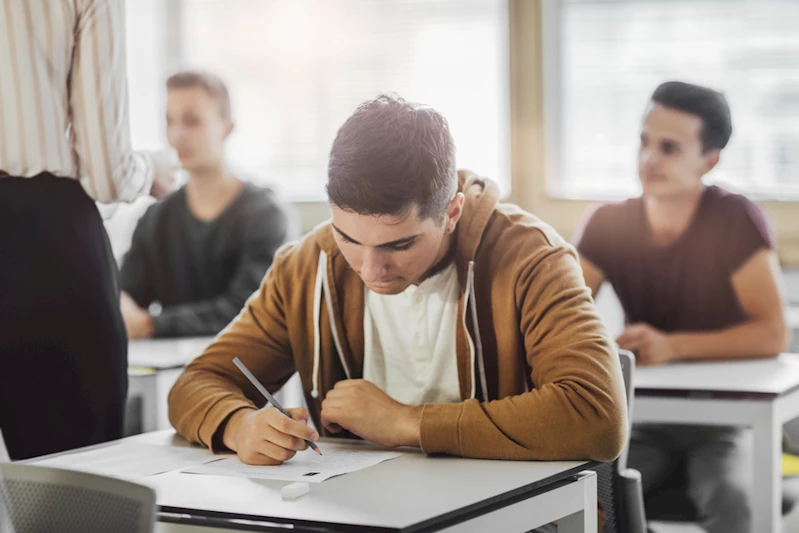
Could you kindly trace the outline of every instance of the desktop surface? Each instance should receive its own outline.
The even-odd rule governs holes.
[[[671,392],[714,393],[734,393],[769,396],[779,396],[799,388],[799,354],[784,353],[775,358],[753,359],[734,361],[720,361],[677,363],[660,366],[645,367],[637,366],[635,377],[635,389],[637,395],[642,396]]]
[[[399,458],[318,484],[311,484],[310,493],[294,501],[284,501],[279,490],[289,482],[170,472],[149,477],[137,481],[155,489],[162,520],[179,515],[188,515],[197,519],[248,520],[299,524],[334,525],[357,529],[365,527],[391,531],[415,531],[457,520],[477,511],[504,505],[550,489],[555,485],[569,483],[571,477],[595,465],[590,462],[522,462],[479,460],[440,456],[430,457],[414,449]],[[169,430],[133,436],[115,443],[123,443],[136,439],[143,443],[171,446],[188,446],[188,442]],[[321,439],[320,448],[324,449],[324,442],[332,439]]]

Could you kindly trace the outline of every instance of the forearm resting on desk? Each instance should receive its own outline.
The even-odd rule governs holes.
[[[678,359],[684,360],[703,359],[728,359],[775,356],[787,348],[790,333],[784,325],[770,321],[750,321],[741,325],[719,331],[696,333],[691,332],[673,333],[671,337]]]
[[[139,307],[136,303],[126,292],[122,291],[120,298],[120,307],[122,316],[125,324],[129,339],[135,339],[151,337],[153,335],[154,329],[152,318],[147,311]]]

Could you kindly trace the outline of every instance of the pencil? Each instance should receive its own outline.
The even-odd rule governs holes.
[[[292,417],[266,389],[240,360],[236,356],[233,360],[234,363],[239,369],[265,398],[267,402],[271,404],[284,415],[290,418]],[[322,453],[314,442],[305,439],[306,444],[314,451],[320,455],[322,455]]]

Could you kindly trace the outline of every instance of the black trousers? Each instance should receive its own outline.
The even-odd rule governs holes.
[[[0,426],[11,458],[18,460],[111,440],[122,437],[124,408],[127,391],[127,336],[120,312],[117,272],[109,241],[96,206],[77,181],[42,174],[32,178],[0,177]]]

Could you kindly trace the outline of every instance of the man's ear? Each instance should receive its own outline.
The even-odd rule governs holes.
[[[714,149],[705,154],[705,162],[703,170],[704,170],[703,174],[706,174],[712,170],[719,163],[720,159],[720,149]]]
[[[228,120],[227,123],[225,130],[225,139],[227,139],[233,131],[235,129],[235,125],[232,121]]]
[[[447,214],[445,223],[447,232],[452,233],[455,229],[463,213],[463,208],[465,200],[465,195],[461,192],[457,192],[448,205],[447,210]]]

